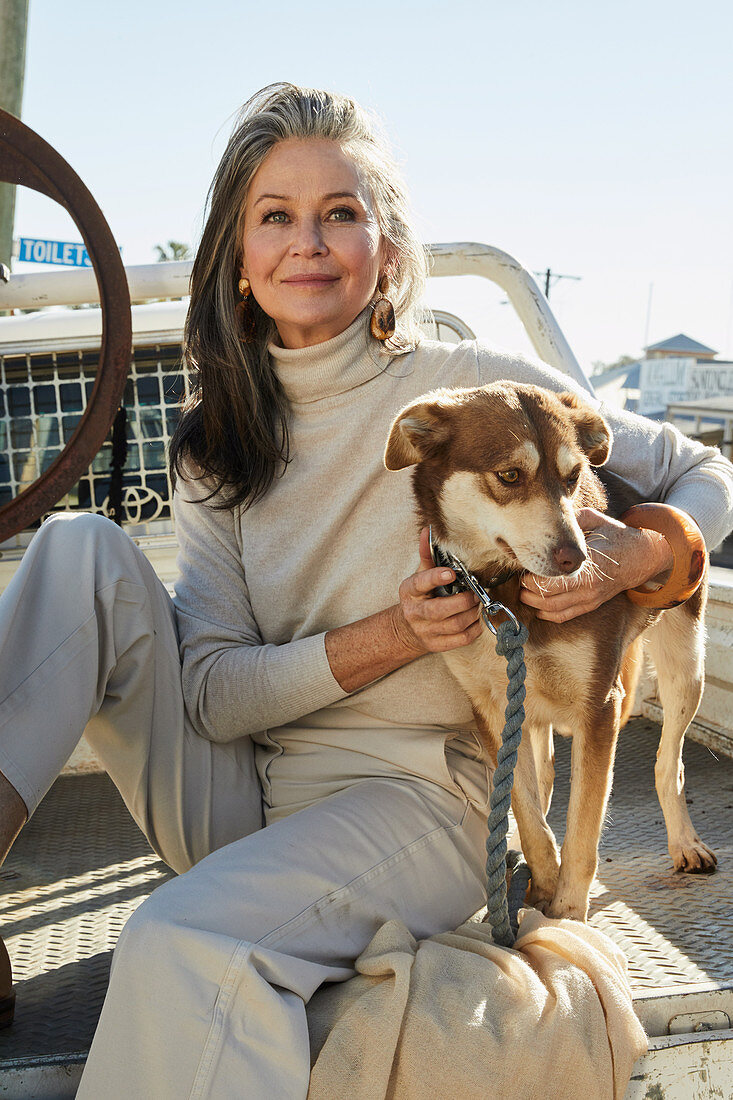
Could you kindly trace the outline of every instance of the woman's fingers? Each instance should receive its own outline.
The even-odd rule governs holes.
[[[543,596],[522,587],[520,594],[521,602],[536,609],[538,618],[559,623],[568,621],[595,609],[602,604],[605,600],[602,594],[596,592],[590,593],[559,594],[555,596]]]
[[[521,581],[521,601],[535,607],[543,607],[561,609],[571,606],[579,602],[586,602],[598,589],[598,579],[589,577],[567,579],[563,577],[548,578],[525,574]]]
[[[471,626],[479,620],[480,616],[480,610],[477,604],[467,610],[436,621],[435,626],[436,631],[442,636],[460,633]]]
[[[462,613],[477,610],[478,602],[472,592],[465,592],[450,596],[433,596],[425,594],[413,594],[410,582],[413,578],[408,578],[400,590],[401,603],[409,619],[421,622],[427,627],[437,626]],[[416,576],[428,576],[424,573]]]
[[[430,621],[424,621],[423,628],[430,640],[430,651],[443,651],[469,644],[479,636],[482,630],[482,625],[479,606],[473,606],[467,610],[443,618]]]
[[[414,609],[414,615],[430,623],[440,623],[460,613],[477,607],[478,601],[472,592],[464,592],[452,596],[417,599]]]
[[[430,550],[428,528],[422,528],[419,545],[420,568],[400,584],[400,618],[410,644],[423,652],[440,651],[468,644],[481,633],[477,598],[470,591],[450,596],[435,596],[435,589],[456,580],[454,570],[434,566]]]
[[[636,587],[668,567],[671,552],[665,540],[654,532],[631,528],[592,509],[582,509],[578,515],[578,521],[586,533],[588,560],[575,577],[538,578],[528,574],[523,577],[520,595],[522,602],[537,609],[539,618],[557,622],[564,622],[593,610],[622,591]]]
[[[431,652],[445,652],[457,648],[471,644],[482,634],[483,626],[480,620],[466,627],[462,630],[455,633],[445,634],[439,635],[434,638]]]
[[[539,618],[557,622],[564,622],[593,610],[622,590],[617,578],[607,575],[593,562],[592,566],[587,564],[576,577],[537,578],[530,574],[523,576],[520,591],[521,602],[536,609]],[[592,550],[589,557],[593,561]]]
[[[455,578],[455,574],[452,570],[433,566],[415,573],[404,580],[400,586],[400,592],[410,597],[418,599],[426,599],[438,586],[451,584]]]
[[[425,526],[421,530],[419,538],[419,554],[420,562],[418,571],[430,570],[434,565],[430,546],[429,527]]]

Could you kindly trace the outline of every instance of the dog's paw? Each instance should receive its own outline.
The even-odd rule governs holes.
[[[533,877],[530,882],[530,887],[527,898],[527,903],[541,912],[547,914],[547,911],[555,895],[557,884],[557,876],[548,880],[543,880],[538,881]]]
[[[573,900],[556,895],[552,900],[549,906],[543,910],[546,916],[556,919],[571,919],[585,923],[587,919],[588,905],[588,901],[587,896],[584,901]]]
[[[716,870],[717,858],[714,852],[695,834],[674,845],[670,842],[669,849],[675,870],[687,873],[712,873]]]
[[[530,890],[527,900],[527,904],[546,915],[552,901],[552,896],[544,896]]]

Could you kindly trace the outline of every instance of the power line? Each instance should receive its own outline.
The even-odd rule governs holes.
[[[544,272],[533,272],[536,276],[544,278],[545,282],[544,292],[547,299],[549,300],[551,286],[561,279],[568,279],[580,281],[583,277],[566,274],[562,274],[554,272],[548,267]]]

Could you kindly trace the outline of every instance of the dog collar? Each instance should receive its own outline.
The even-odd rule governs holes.
[[[437,567],[448,567],[457,572],[457,577],[465,574],[472,576],[465,565],[457,558],[432,539],[432,528],[430,528],[430,544],[432,560]],[[507,568],[489,580],[482,588],[489,590],[503,584],[516,574],[514,570]],[[466,589],[465,584],[459,587],[458,579],[449,586],[441,586],[445,594],[453,594]],[[473,578],[477,585],[480,583]]]
[[[499,601],[492,600],[486,590],[460,560],[444,548],[440,547],[433,539],[432,527],[429,527],[429,534],[431,555],[435,565],[450,568],[456,573],[456,580],[445,586],[440,586],[434,590],[439,596],[451,595],[470,590],[476,595],[482,606],[482,616],[486,624],[495,636],[497,631],[490,618],[503,611],[511,620],[518,634],[521,625],[512,611]],[[513,575],[512,571],[505,571],[489,582],[488,588],[495,587],[507,580]]]

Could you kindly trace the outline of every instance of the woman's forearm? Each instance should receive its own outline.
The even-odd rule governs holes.
[[[352,692],[401,667],[427,652],[441,652],[470,644],[482,632],[478,602],[473,593],[465,592],[446,597],[436,597],[434,589],[455,579],[453,571],[434,567],[430,550],[428,529],[424,528],[420,533],[418,571],[403,581],[399,589],[399,603],[366,618],[328,632],[325,636],[326,653],[333,676],[344,691]]]
[[[423,652],[408,640],[399,625],[399,605],[395,605],[368,617],[327,632],[325,636],[326,653],[333,676],[344,691],[350,693],[409,663]]]

